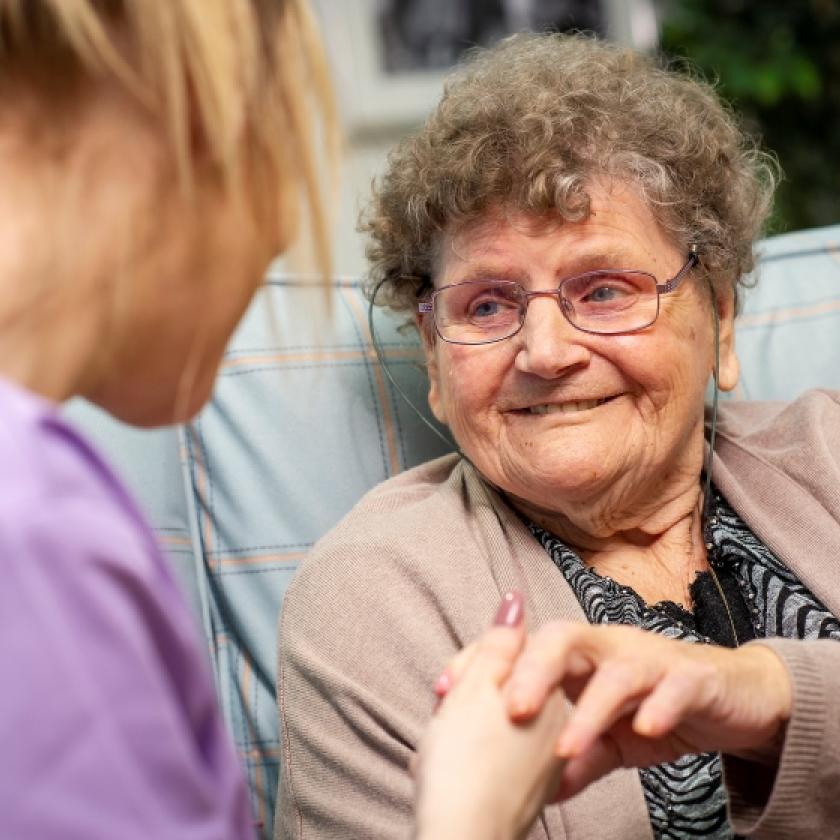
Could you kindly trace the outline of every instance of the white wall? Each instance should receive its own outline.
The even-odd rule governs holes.
[[[397,129],[377,137],[361,141],[350,141],[347,146],[342,167],[340,211],[334,230],[333,246],[336,272],[343,275],[359,275],[365,271],[364,238],[355,230],[360,209],[369,200],[371,179],[383,169],[388,151],[399,138],[402,132]]]

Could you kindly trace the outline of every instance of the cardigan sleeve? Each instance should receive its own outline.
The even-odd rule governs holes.
[[[280,629],[278,676],[278,699],[282,744],[281,778],[275,829],[276,840],[373,838],[391,840],[410,837],[413,829],[413,784],[407,765],[434,706],[433,679],[462,644],[446,628],[439,609],[402,565],[403,558],[372,540],[367,544],[313,552],[286,595]]]
[[[793,685],[793,707],[774,778],[768,778],[767,768],[740,759],[724,756],[724,778],[730,798],[731,819],[736,833],[763,840],[786,840],[792,837],[835,837],[840,823],[840,643],[832,640],[805,641],[775,638],[750,643],[767,645],[782,659],[791,677]]]

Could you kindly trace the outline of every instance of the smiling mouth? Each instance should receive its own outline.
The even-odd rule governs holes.
[[[616,398],[614,397],[607,397],[598,399],[572,401],[561,403],[534,405],[525,410],[528,413],[534,415],[544,415],[561,413],[568,414],[594,409]]]

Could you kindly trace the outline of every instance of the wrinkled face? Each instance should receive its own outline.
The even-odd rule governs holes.
[[[512,338],[493,344],[465,346],[443,342],[423,324],[430,378],[430,404],[436,416],[448,425],[463,451],[488,480],[527,507],[563,513],[565,507],[608,497],[618,505],[631,503],[634,495],[654,493],[676,473],[686,470],[700,476],[704,391],[713,368],[713,320],[708,287],[692,273],[676,292],[662,296],[659,317],[652,326],[633,334],[606,336],[587,334],[570,326],[553,297],[532,298],[523,329]],[[435,286],[491,277],[517,281],[528,290],[555,289],[562,278],[597,268],[639,269],[653,274],[661,284],[676,274],[688,255],[672,243],[634,190],[617,184],[591,187],[591,215],[584,221],[545,226],[520,215],[499,215],[444,239]],[[721,387],[732,388],[738,379],[733,346],[731,303],[721,301]]]

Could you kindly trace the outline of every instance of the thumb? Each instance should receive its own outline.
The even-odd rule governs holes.
[[[607,737],[601,737],[587,750],[579,756],[567,760],[563,769],[560,779],[560,783],[554,797],[554,801],[560,802],[570,798],[578,793],[592,783],[616,769],[624,766],[621,754],[615,742]]]
[[[525,639],[524,616],[524,603],[521,593],[514,591],[507,593],[502,600],[492,627],[485,632],[478,642],[468,670],[500,686],[509,676],[517,658],[523,648]]]
[[[449,663],[436,682],[434,690],[439,698],[446,696],[463,678],[466,673],[474,670],[472,664],[476,662],[481,674],[488,674],[495,684],[499,685],[507,679],[514,663],[523,646],[525,637],[524,624],[524,607],[522,594],[516,591],[510,591],[503,596],[491,629],[460,651]]]

